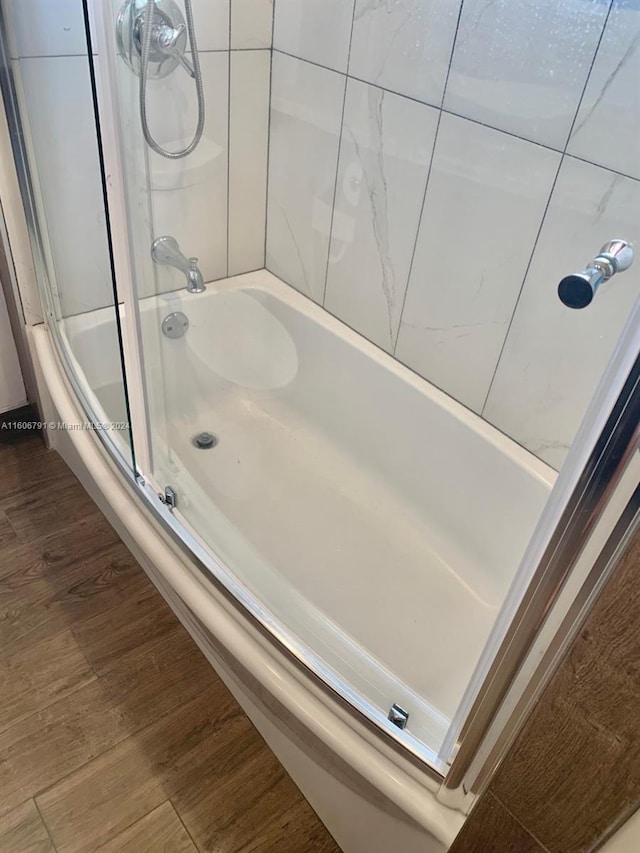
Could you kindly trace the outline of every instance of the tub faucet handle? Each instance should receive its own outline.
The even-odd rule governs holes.
[[[193,257],[189,259],[189,269],[187,273],[188,281],[187,290],[192,293],[198,293],[202,292],[206,289],[202,275],[198,265],[198,257]]]

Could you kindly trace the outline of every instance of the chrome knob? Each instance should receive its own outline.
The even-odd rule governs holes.
[[[619,272],[624,272],[632,265],[634,258],[634,249],[628,242],[620,239],[613,239],[604,245],[595,259],[591,261],[585,270],[569,275],[562,279],[558,287],[558,295],[563,304],[569,308],[578,309],[584,308],[592,302],[600,286]]]
[[[179,49],[178,41],[186,32],[186,24],[181,24],[175,28],[166,24],[162,24],[153,35],[159,49],[169,52],[174,51]]]
[[[187,55],[187,29],[181,9],[174,0],[155,0],[154,5],[150,7],[145,3],[141,5],[140,0],[124,0],[116,21],[116,32],[118,52],[132,71],[140,77],[142,68],[142,57],[145,32],[148,26],[151,30],[148,72],[149,79],[161,79],[174,71],[180,63],[190,75],[194,74],[193,66]]]

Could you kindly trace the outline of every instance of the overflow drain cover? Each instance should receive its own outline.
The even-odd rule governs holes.
[[[218,442],[218,440],[216,436],[208,432],[201,432],[193,437],[192,442],[195,447],[199,449],[210,449],[216,446]]]
[[[172,339],[180,338],[184,336],[189,327],[189,321],[186,315],[181,312],[173,312],[164,318],[162,325],[162,331],[165,336]]]

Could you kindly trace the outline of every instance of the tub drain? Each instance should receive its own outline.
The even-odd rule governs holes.
[[[195,447],[199,449],[210,449],[216,446],[218,442],[218,440],[216,436],[208,432],[201,432],[193,437],[192,442]]]

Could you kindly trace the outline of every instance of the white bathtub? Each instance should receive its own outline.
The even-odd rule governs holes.
[[[409,853],[445,853],[464,822],[464,816],[438,802],[439,781],[424,767],[416,764],[373,731],[309,673],[291,660],[209,576],[176,540],[175,519],[168,509],[153,507],[143,499],[144,492],[114,462],[94,431],[75,429],[48,433],[54,448],[59,451],[118,532],[319,815],[345,853],[387,853],[391,849]],[[45,327],[28,327],[30,347],[36,370],[42,414],[46,420],[81,425],[86,420]]]
[[[555,472],[505,436],[269,274],[263,271],[209,285],[205,293],[196,295],[181,291],[143,301],[141,315],[150,404],[155,481],[177,490],[178,515],[230,570],[294,650],[323,673],[332,686],[389,731],[396,732],[386,718],[394,701],[409,712],[408,743],[435,756],[463,694],[555,478]],[[114,410],[118,355],[110,341],[114,341],[112,313],[107,310],[67,320],[67,335],[98,398]],[[163,318],[179,310],[190,319],[185,336],[173,340],[160,333]],[[214,450],[196,450],[191,438],[200,431],[214,432],[219,441]]]

